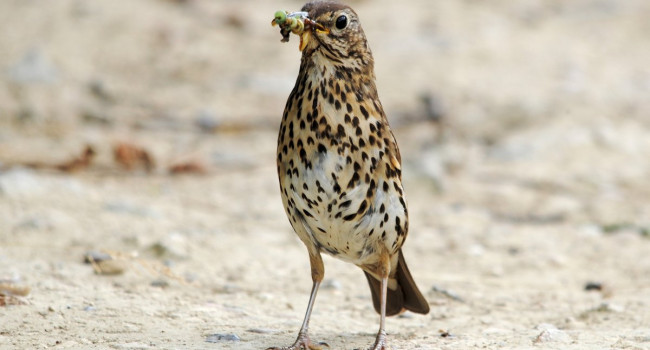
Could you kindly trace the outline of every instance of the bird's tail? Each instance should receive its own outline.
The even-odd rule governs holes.
[[[425,314],[429,313],[429,304],[419,290],[410,272],[400,249],[396,271],[393,278],[397,281],[397,285],[395,289],[388,288],[387,292],[386,313],[387,316],[395,315],[405,310],[409,310],[416,313]],[[379,314],[380,312],[381,282],[364,270],[371,292],[374,308]]]

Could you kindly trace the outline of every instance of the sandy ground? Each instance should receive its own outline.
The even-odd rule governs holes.
[[[281,206],[275,169],[275,143],[281,112],[298,70],[297,39],[281,45],[279,32],[268,25],[276,9],[297,10],[302,4],[296,1],[120,0],[3,0],[0,6],[0,291],[0,349],[259,349],[292,343],[301,323],[311,284],[306,250],[293,234]],[[410,268],[433,308],[428,316],[405,314],[387,321],[393,349],[650,349],[650,45],[650,2],[644,0],[500,1],[358,1],[354,1],[375,55],[379,93],[401,146],[411,218],[410,233],[404,249]],[[363,349],[372,343],[378,324],[363,274],[355,267],[326,257],[326,282],[319,295],[312,319],[311,335],[337,349]],[[113,160],[112,148],[123,141],[143,148],[156,163],[151,173],[139,165],[127,171]],[[79,155],[87,144],[97,152],[91,164],[72,173],[52,168]],[[110,252],[114,258],[102,267],[115,275],[99,274],[83,258],[88,251]],[[169,175],[170,165],[190,162],[201,166],[204,174]]]

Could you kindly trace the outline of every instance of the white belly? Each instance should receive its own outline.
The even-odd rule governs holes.
[[[311,236],[321,250],[341,259],[358,265],[371,264],[377,257],[376,253],[378,245],[383,244],[391,251],[396,247],[392,244],[397,240],[397,233],[394,228],[394,223],[389,220],[385,222],[385,218],[405,217],[405,210],[392,186],[385,192],[382,180],[374,179],[376,186],[373,196],[368,197],[369,184],[362,179],[354,187],[347,187],[354,172],[345,162],[345,158],[332,152],[313,154],[311,169],[302,169],[299,176],[293,176],[285,186],[288,190],[286,201],[292,199],[295,203],[294,210],[299,211],[301,219],[298,223],[292,223],[300,236],[301,230],[295,224],[303,224],[305,232],[301,233]],[[338,193],[335,189],[337,185],[342,188]],[[380,212],[383,203],[384,212]]]

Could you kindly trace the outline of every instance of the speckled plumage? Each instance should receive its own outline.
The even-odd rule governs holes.
[[[320,252],[324,252],[363,268],[371,288],[375,308],[382,316],[382,324],[374,349],[384,349],[383,314],[393,315],[405,309],[423,313],[428,313],[428,305],[414,284],[400,250],[408,231],[408,211],[401,180],[401,160],[398,147],[378,97],[375,85],[374,61],[356,13],[348,6],[331,2],[313,2],[305,5],[302,10],[309,13],[309,18],[326,28],[329,32],[314,32],[304,48],[298,77],[295,86],[288,99],[283,115],[278,139],[277,162],[282,200],[292,226],[309,251],[314,288],[301,334],[291,349],[320,348],[307,338],[307,327],[313,301],[324,272]],[[388,299],[381,303],[381,279],[386,278]],[[345,28],[338,28],[341,15],[347,19]]]

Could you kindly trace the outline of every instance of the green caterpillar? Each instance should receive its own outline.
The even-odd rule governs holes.
[[[297,35],[301,35],[304,31],[305,25],[304,21],[307,19],[307,12],[296,12],[290,13],[287,11],[282,11],[280,10],[275,12],[274,17],[271,23],[273,26],[277,25],[280,27],[280,31],[282,35],[282,42],[288,42],[290,33],[293,33]]]

